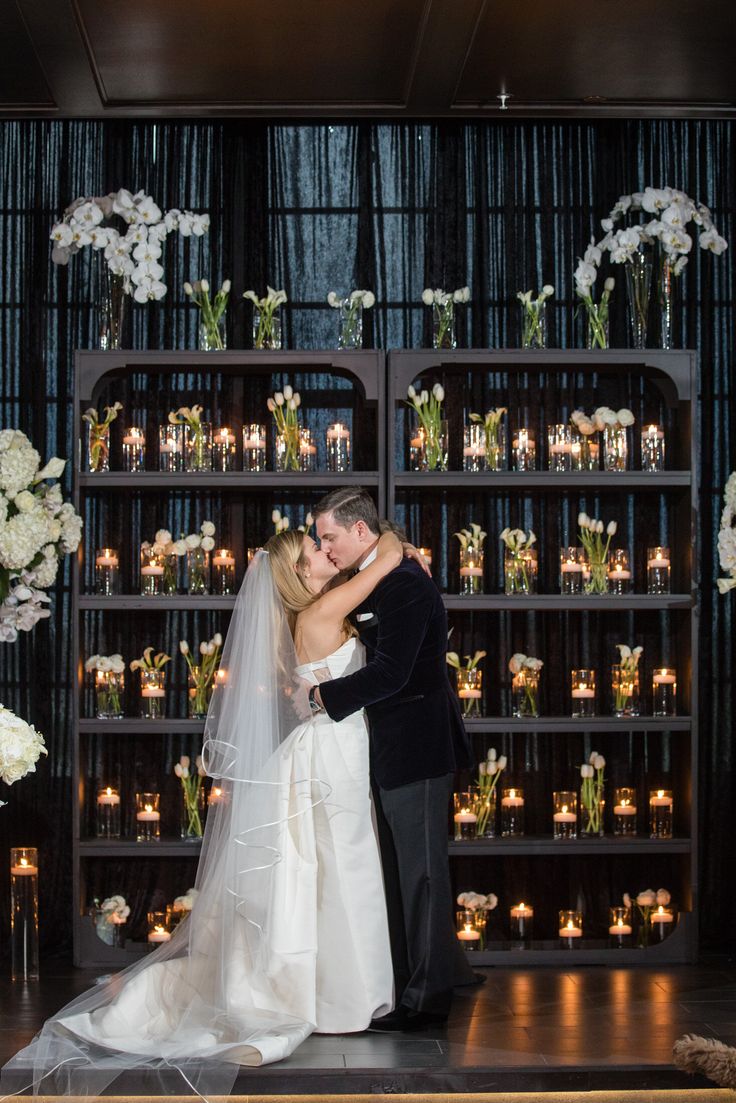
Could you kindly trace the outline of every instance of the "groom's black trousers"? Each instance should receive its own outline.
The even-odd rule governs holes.
[[[459,946],[454,927],[448,855],[448,804],[452,790],[453,774],[449,774],[388,789],[372,784],[385,883],[397,1004],[413,1010],[444,1014],[450,1011],[453,985],[472,982],[473,975]]]

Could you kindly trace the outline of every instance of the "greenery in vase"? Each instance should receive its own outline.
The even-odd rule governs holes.
[[[203,407],[195,404],[191,408],[183,406],[176,411],[169,412],[168,420],[171,425],[187,425],[193,437],[193,448],[195,464],[198,470],[204,469],[204,433],[201,418]]]
[[[259,311],[258,322],[258,327],[255,337],[254,345],[256,349],[272,348],[274,341],[274,319],[276,310],[289,300],[284,290],[276,290],[267,285],[267,295],[260,299],[253,290],[243,292],[243,298],[250,300]]]
[[[656,891],[649,889],[641,891],[635,898],[633,902],[639,913],[640,919],[637,943],[638,947],[645,947],[649,945],[652,923],[652,916],[656,908],[660,907],[665,908],[671,903],[671,895],[668,890],[661,888]],[[632,909],[632,899],[629,893],[623,893],[623,903],[627,908]]]
[[[484,416],[471,412],[468,419],[474,423],[482,424],[484,428],[486,456],[487,463],[491,464],[491,457],[496,456],[500,447],[499,434],[500,425],[503,415],[507,413],[507,408],[501,407],[489,410]]]
[[[616,646],[620,654],[620,672],[621,676],[616,687],[614,706],[616,713],[623,713],[628,706],[633,692],[640,657],[643,651],[643,646],[637,646],[632,649],[628,645],[618,644]],[[630,692],[626,693],[627,688]]]
[[[500,777],[507,764],[507,759],[504,754],[497,758],[495,748],[490,748],[484,761],[479,763],[477,783],[479,791],[479,804],[477,824],[477,835],[482,836],[487,828]]]
[[[466,286],[447,293],[442,289],[425,288],[422,293],[422,300],[425,305],[433,308],[436,325],[434,335],[434,347],[439,348],[454,347],[453,336],[453,326],[455,305],[470,302],[470,288]]]
[[[527,566],[527,554],[537,539],[532,529],[528,534],[523,530],[506,528],[500,533],[500,539],[511,556],[514,564],[514,573],[510,580],[510,592],[530,593],[530,581]]]
[[[150,646],[145,649],[142,657],[130,662],[129,669],[133,672],[137,670],[148,673],[162,670],[166,663],[172,660],[170,656],[164,652],[158,653],[153,657],[153,647]]]
[[[200,814],[200,796],[203,778],[205,774],[201,754],[195,759],[196,773],[190,773],[190,756],[183,755],[174,766],[174,773],[181,780],[184,805],[187,819],[184,834],[188,836],[199,837],[203,836],[203,829],[202,818]]]
[[[605,531],[603,521],[589,517],[584,511],[578,515],[578,524],[580,531],[580,539],[585,551],[590,576],[584,585],[585,592],[591,594],[602,594],[607,592],[608,588],[607,565],[611,537],[617,532],[617,523],[613,521],[609,522]],[[604,530],[608,538],[603,539]]]
[[[532,656],[528,656],[522,653],[515,653],[509,661],[508,666],[510,672],[514,676],[528,672],[536,677],[532,678],[523,677],[521,681],[525,703],[525,713],[534,717],[538,716],[538,676],[544,664],[542,660]]]
[[[223,349],[224,345],[218,324],[226,311],[232,281],[226,279],[216,293],[214,301],[210,300],[210,284],[205,278],[192,283],[184,282],[184,291],[201,310],[201,324],[206,334],[210,347],[217,349]]]
[[[444,389],[440,383],[434,383],[431,393],[424,389],[419,392],[411,384],[407,391],[409,401],[406,404],[412,407],[415,411],[425,435],[425,448],[428,470],[444,469],[446,464],[445,444],[442,438],[442,424],[443,416],[442,403],[445,397]]]
[[[268,409],[272,413],[278,434],[283,438],[285,453],[284,465],[287,470],[299,470],[299,430],[298,409],[301,403],[300,395],[290,385],[286,385],[282,391],[277,392],[267,400]]]
[[[473,656],[468,655],[464,655],[465,663],[461,663],[458,653],[452,652],[446,652],[446,663],[458,671],[466,674],[476,669],[479,663],[488,653],[484,650],[477,650]],[[464,711],[467,715],[474,706],[474,699],[470,698],[463,701]]]
[[[207,713],[210,695],[221,657],[222,637],[220,633],[216,633],[210,641],[201,641],[198,648],[200,659],[199,664],[195,664],[192,658],[188,642],[184,640],[179,642],[179,648],[187,663],[193,685],[193,700],[191,706],[191,710],[196,717],[203,716]]]
[[[327,301],[331,308],[342,310],[341,323],[341,347],[350,348],[355,347],[358,339],[357,332],[361,309],[368,309],[373,307],[375,303],[375,295],[371,290],[356,289],[344,298],[340,298],[335,291],[328,292]]]
[[[579,261],[574,274],[575,288],[577,294],[586,310],[587,322],[591,336],[591,348],[608,348],[608,337],[609,303],[611,294],[615,286],[615,280],[611,277],[606,278],[600,302],[596,304],[593,298],[593,285],[597,279],[598,269],[601,259],[601,249],[592,241]]]
[[[82,416],[82,420],[87,421],[90,427],[89,434],[89,456],[90,470],[95,473],[106,469],[109,463],[109,454],[108,435],[111,424],[118,416],[119,411],[123,409],[122,403],[116,401],[113,405],[104,408],[105,417],[100,419],[97,409],[92,407],[88,408]]]
[[[517,297],[522,304],[523,312],[522,335],[522,344],[524,348],[539,347],[544,347],[545,339],[542,307],[547,299],[554,295],[554,286],[545,284],[535,300],[532,290],[517,292]]]
[[[581,804],[584,811],[583,820],[583,829],[586,833],[595,834],[602,834],[603,801],[605,758],[596,752],[592,752],[588,762],[580,766],[581,780]]]

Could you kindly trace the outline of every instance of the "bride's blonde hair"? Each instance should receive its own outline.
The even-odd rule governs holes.
[[[269,555],[269,563],[274,581],[286,613],[288,622],[293,637],[298,614],[307,609],[318,600],[320,595],[309,589],[303,577],[303,571],[306,564],[303,554],[305,533],[293,530],[286,530],[271,537],[266,544],[264,549]],[[347,638],[358,634],[347,618],[343,622],[343,631]]]

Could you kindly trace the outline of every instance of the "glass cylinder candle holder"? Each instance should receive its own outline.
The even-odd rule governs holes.
[[[649,803],[650,821],[650,837],[657,839],[671,839],[673,834],[673,799],[672,792],[664,789],[650,791]]]
[[[38,898],[38,852],[36,847],[11,847],[10,852],[10,901],[11,923],[11,979],[15,982],[39,979]]]
[[[164,564],[164,557],[142,547],[140,555],[140,591],[142,596],[151,597],[161,596],[163,592]]]
[[[470,595],[483,593],[484,548],[460,547],[460,566],[459,570],[461,587],[460,591],[461,595]]]
[[[658,668],[653,671],[652,680],[653,706],[653,715],[663,717],[676,715],[676,692],[677,688],[676,677],[676,672],[674,668]]]
[[[534,908],[522,901],[520,903],[510,908],[509,916],[510,924],[510,937],[511,941],[528,943],[532,941],[533,933]]]
[[[573,471],[594,471],[599,470],[600,462],[600,446],[597,433],[593,434],[584,434],[571,430],[571,467]]]
[[[303,427],[299,429],[299,470],[307,472],[314,472],[316,468],[316,462],[317,450],[316,445],[313,441],[312,432],[309,428]]]
[[[665,462],[665,443],[664,432],[659,425],[653,424],[643,427],[641,434],[641,452],[642,470],[649,472],[660,472],[664,470]]]
[[[343,423],[337,422],[328,427],[326,434],[327,468],[329,472],[335,473],[348,472],[351,468],[351,438],[349,429]]]
[[[665,905],[659,905],[651,912],[651,929],[655,942],[661,942],[673,931],[675,924],[675,916],[672,908]]]
[[[187,423],[184,427],[184,446],[185,470],[189,472],[204,472],[211,471],[213,455],[212,448],[212,432],[211,423],[201,421],[197,427],[193,427]]]
[[[236,450],[236,437],[226,425],[217,429],[214,433],[212,440],[213,470],[220,472],[226,472],[235,470]]]
[[[100,838],[119,838],[121,834],[121,799],[118,790],[108,786],[98,792],[96,800],[96,835]]]
[[[163,557],[164,572],[162,582],[162,592],[164,596],[175,596],[178,592],[179,558],[176,554],[168,554]]]
[[[604,470],[612,472],[626,472],[628,459],[628,440],[626,428],[606,425],[603,431],[603,448]]]
[[[225,547],[214,551],[211,560],[211,570],[213,593],[220,595],[232,595],[235,591],[235,558],[233,552]]]
[[[159,427],[159,469],[163,472],[174,473],[184,471],[184,426],[167,424]]]
[[[448,457],[448,423],[447,419],[441,419],[439,423],[431,425],[429,430],[422,426],[414,426],[411,431],[409,446],[409,470],[419,471],[446,470]]]
[[[187,549],[188,591],[190,595],[201,595],[210,593],[210,553],[199,547]]]
[[[524,801],[523,790],[519,788],[509,788],[502,791],[501,808],[501,833],[503,837],[524,836]]]
[[[596,678],[595,671],[591,669],[574,669],[571,673],[572,716],[581,718],[592,717],[596,715]]]
[[[262,311],[254,305],[252,329],[253,339],[253,348],[260,349],[280,350],[282,346],[282,328],[280,311],[276,309],[269,311]]]
[[[609,907],[609,937],[613,948],[623,948],[631,946],[633,929],[632,925],[630,908],[618,905]]]
[[[534,431],[524,428],[519,428],[513,437],[511,451],[512,469],[518,471],[530,471],[536,469],[536,449]]]
[[[457,671],[457,691],[458,697],[462,703],[463,714],[465,717],[472,716],[479,716],[481,712],[482,686],[482,669],[475,667],[471,669],[462,668]]]
[[[120,592],[119,556],[117,550],[110,548],[101,548],[96,551],[95,562],[95,594],[102,596],[113,596]]]
[[[259,423],[248,423],[243,425],[243,470],[253,472],[265,471],[267,467],[266,454],[266,426]]]
[[[123,709],[124,671],[102,670],[95,670],[95,687],[96,717],[100,719],[122,719],[124,714]]]
[[[204,685],[201,676],[201,666],[196,665],[188,672],[188,713],[189,719],[205,719],[207,715],[209,704],[215,684]]]
[[[568,472],[572,470],[572,444],[571,427],[567,424],[549,425],[547,429],[548,443],[548,469],[555,472]]]
[[[583,932],[582,912],[574,910],[560,910],[558,914],[558,932],[561,943],[564,948],[573,949],[578,947],[582,938]]]
[[[539,716],[539,671],[523,668],[512,676],[512,715],[518,718]]]
[[[614,790],[613,817],[613,835],[621,837],[637,836],[637,805],[636,790],[630,787],[619,787]]]
[[[159,945],[170,940],[172,936],[166,911],[147,912],[147,921],[148,927],[147,942],[150,949],[154,949]]]
[[[639,673],[638,668],[632,670],[627,670],[620,664],[613,664],[611,670],[611,686],[613,702],[613,715],[617,717],[635,717],[640,715]]]
[[[485,430],[483,424],[465,424],[464,431],[463,456],[463,470],[473,472],[481,472],[486,470],[486,441]]]
[[[454,811],[454,840],[459,841],[471,840],[477,838],[477,821],[478,793],[473,789],[454,793],[453,797]]]
[[[537,549],[530,548],[517,552],[505,547],[504,554],[504,588],[507,595],[517,594],[528,595],[537,594],[538,567]]]
[[[573,791],[554,791],[553,796],[553,839],[572,839],[577,838],[577,793]]]
[[[135,794],[136,812],[136,838],[138,842],[151,842],[160,840],[160,794],[156,792],[139,792]]]
[[[647,594],[670,594],[670,581],[671,563],[669,547],[656,546],[647,548]]]
[[[110,431],[109,426],[103,429],[101,425],[86,423],[86,438],[87,468],[90,473],[102,473],[110,470]]]
[[[582,547],[569,546],[560,548],[560,590],[562,595],[577,595],[583,592],[585,564],[585,553]]]
[[[141,718],[149,720],[157,720],[165,717],[165,670],[140,670],[140,712]]]
[[[622,549],[615,549],[609,553],[607,572],[608,584],[610,593],[621,596],[631,593],[633,589],[632,572],[628,552]]]
[[[456,928],[458,941],[465,950],[483,950],[485,940],[485,913],[464,909],[456,912]]]
[[[139,427],[133,426],[126,429],[123,439],[123,470],[127,472],[139,472],[145,470],[145,432]]]

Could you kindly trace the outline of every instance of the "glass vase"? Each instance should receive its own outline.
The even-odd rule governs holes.
[[[180,836],[183,841],[197,842],[202,839],[206,812],[205,790],[201,783],[201,779],[197,777],[199,784],[195,783],[189,791],[182,786],[182,799],[180,807]],[[190,777],[189,782],[195,780]]]
[[[210,553],[199,547],[188,549],[187,554],[188,589],[189,595],[199,595],[208,594],[210,589]]]
[[[296,471],[300,470],[300,432],[298,426],[294,426],[285,433],[276,434],[275,448],[276,470],[279,472]]]
[[[460,567],[459,571],[461,584],[460,594],[465,595],[482,594],[483,587],[484,552],[482,548],[460,548]]]
[[[609,322],[600,320],[598,313],[598,307],[594,307],[592,312],[589,308],[586,308],[586,349],[591,350],[609,348]]]
[[[123,703],[124,681],[125,677],[124,672],[103,671],[97,670],[95,676],[95,687],[96,717],[100,719],[120,719],[124,717]]]
[[[497,794],[495,788],[484,793],[481,788],[478,803],[477,837],[485,838],[495,838],[497,834],[496,818],[497,814]]]
[[[360,299],[354,301],[349,297],[341,300],[339,310],[339,324],[338,349],[362,349],[363,321],[363,307]]]
[[[487,464],[485,431],[483,425],[470,423],[464,426],[463,461],[463,470],[473,472],[480,472],[486,470]]]
[[[108,472],[110,468],[110,431],[109,426],[103,429],[101,425],[87,423],[86,437],[87,441],[87,467],[89,472],[94,473]]]
[[[188,711],[189,719],[205,719],[207,715],[209,704],[212,694],[213,685],[211,681],[205,685],[202,678],[201,665],[189,670],[188,679]]]
[[[572,716],[579,718],[590,718],[596,715],[596,674],[594,669],[572,669],[571,676],[571,686]]]
[[[613,549],[609,554],[608,573],[609,589],[611,593],[621,596],[631,593],[633,588],[632,574],[628,552],[623,549]]]
[[[530,717],[535,718],[539,716],[538,706],[539,688],[539,671],[523,669],[512,676],[512,715],[517,718]]]
[[[482,670],[477,667],[470,669],[462,668],[457,671],[457,694],[462,704],[463,716],[481,716],[482,681]]]
[[[595,471],[599,469],[600,446],[597,433],[587,435],[578,433],[573,429],[571,436],[571,466],[573,471]]]
[[[421,425],[414,428],[410,441],[410,469],[416,471],[447,470],[448,440],[448,421],[443,419],[426,427]]]
[[[611,684],[613,701],[613,715],[617,717],[638,717],[640,711],[639,696],[639,674],[638,669],[632,670],[627,670],[620,664],[612,664]]]
[[[527,349],[545,349],[547,345],[547,324],[546,301],[538,302],[521,303],[522,315],[522,348]]]
[[[227,346],[226,341],[226,320],[223,314],[215,323],[208,324],[200,320],[199,329],[199,350],[204,352],[225,350]]]
[[[647,329],[652,267],[650,260],[641,252],[635,252],[625,266],[629,318],[631,330],[632,345],[634,349],[645,349],[647,340]]]
[[[175,596],[178,592],[178,556],[174,554],[170,554],[162,557],[164,571],[162,578],[162,592],[164,596]]]
[[[165,718],[165,670],[140,670],[140,714],[142,719],[155,720]]]
[[[604,808],[604,800],[595,795],[586,803],[581,792],[579,807],[581,834],[603,836],[604,832],[603,818]]]
[[[122,336],[126,304],[125,277],[112,273],[104,259],[101,260],[100,299],[98,314],[98,331],[97,340],[98,348],[102,351],[119,350],[122,346]]]
[[[504,552],[504,582],[506,595],[519,594],[525,595],[535,594],[537,587],[537,553],[535,549],[529,549],[518,552],[506,548]]]
[[[478,790],[476,786],[470,786],[468,790],[453,793],[454,823],[454,841],[468,841],[477,838],[477,817]]]
[[[657,290],[657,296],[659,311],[660,333],[660,348],[666,350],[674,348],[674,284],[675,278],[672,264],[667,257],[663,256],[660,266]]]
[[[256,350],[278,350],[282,348],[281,319],[278,309],[272,311],[263,311],[254,306],[253,317],[253,345]]]
[[[304,427],[299,429],[299,470],[305,472],[314,472],[316,468],[317,448],[313,440],[312,433],[309,428]]]
[[[184,439],[183,426],[167,424],[159,426],[159,471],[172,473],[181,472],[184,468]]]
[[[185,470],[189,472],[212,471],[212,437],[211,424],[201,421],[198,426],[185,425]]]
[[[126,922],[115,922],[114,914],[95,907],[92,912],[96,935],[105,944],[114,948],[123,949],[125,945],[126,931]]]
[[[623,427],[606,425],[603,432],[604,460],[604,470],[614,472],[625,472],[627,468],[628,452],[628,445],[627,430]]]
[[[583,579],[585,568],[585,555],[583,547],[567,546],[560,549],[560,593],[567,596],[581,594],[583,590]]]
[[[573,791],[558,790],[553,792],[553,836],[554,840],[577,838],[577,794]]]
[[[587,594],[605,594],[609,592],[608,566],[606,562],[592,561],[587,561],[584,572],[584,592]]]
[[[456,349],[455,316],[455,303],[451,300],[443,305],[435,303],[433,307],[433,349]]]

